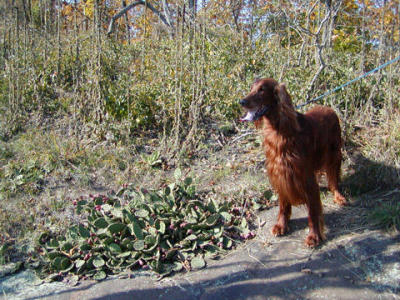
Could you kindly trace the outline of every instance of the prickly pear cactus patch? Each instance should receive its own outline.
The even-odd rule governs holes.
[[[249,213],[245,213],[232,202],[218,202],[211,199],[201,199],[196,192],[191,178],[183,178],[178,170],[174,173],[178,181],[158,191],[137,190],[129,186],[109,195],[92,195],[75,200],[76,212],[82,216],[82,222],[69,228],[64,235],[56,235],[49,233],[42,234],[39,239],[42,267],[42,272],[49,274],[55,278],[73,274],[75,278],[90,278],[101,280],[110,274],[117,274],[128,269],[151,269],[163,277],[182,270],[199,269],[206,266],[204,258],[212,258],[233,247],[240,241],[254,236],[248,225]]]

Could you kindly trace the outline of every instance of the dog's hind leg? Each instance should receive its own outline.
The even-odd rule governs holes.
[[[308,211],[308,217],[309,233],[305,240],[305,244],[309,247],[316,247],[319,243],[321,241],[325,239],[324,232],[324,225],[322,205],[319,192],[319,187],[316,181],[316,177],[312,178],[309,178],[307,182],[307,199],[306,203]]]
[[[328,185],[330,190],[334,195],[334,202],[340,205],[346,205],[347,202],[344,196],[340,193],[338,184],[340,179],[341,160],[342,156],[341,157],[340,149],[339,151],[335,156],[332,161],[332,162],[326,169],[327,181],[328,179]]]

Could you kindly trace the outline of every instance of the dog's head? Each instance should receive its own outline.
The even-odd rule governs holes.
[[[241,106],[246,110],[246,115],[239,120],[244,121],[255,121],[259,120],[263,115],[267,116],[272,115],[275,113],[279,113],[283,105],[284,106],[289,106],[292,110],[293,108],[290,97],[288,93],[284,84],[280,84],[273,79],[269,78],[255,80],[248,95],[240,101]]]

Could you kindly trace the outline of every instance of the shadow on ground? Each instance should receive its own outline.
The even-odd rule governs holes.
[[[400,187],[400,171],[398,168],[378,162],[372,160],[367,158],[358,152],[355,152],[349,159],[344,167],[345,169],[346,167],[345,174],[342,179],[342,185],[345,191],[353,198],[372,191],[387,190],[398,188]]]

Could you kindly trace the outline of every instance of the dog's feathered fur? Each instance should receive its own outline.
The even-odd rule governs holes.
[[[255,121],[256,127],[261,128],[264,136],[264,144],[266,159],[266,165],[271,184],[279,196],[279,212],[277,224],[272,227],[273,235],[282,235],[288,231],[288,223],[291,213],[291,206],[303,204],[307,206],[309,216],[308,221],[310,231],[305,241],[306,245],[312,247],[316,246],[325,238],[323,231],[324,224],[319,189],[317,181],[317,173],[326,172],[329,188],[334,194],[334,201],[342,206],[347,202],[339,191],[338,186],[342,156],[341,151],[342,140],[339,120],[336,114],[330,107],[316,106],[305,114],[300,113],[295,111],[290,97],[284,84],[280,84],[272,79],[262,79],[256,81],[253,85],[250,92],[240,103],[248,112],[246,120]]]

